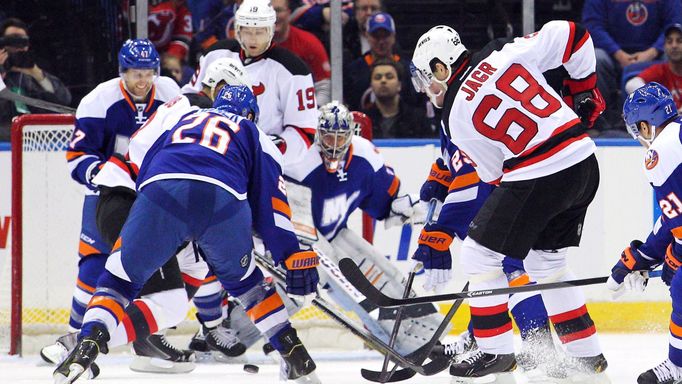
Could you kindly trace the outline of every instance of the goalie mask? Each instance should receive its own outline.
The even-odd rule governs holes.
[[[458,33],[450,27],[441,25],[432,28],[420,37],[414,52],[412,61],[410,67],[412,82],[417,92],[426,93],[433,105],[441,109],[443,105],[442,97],[447,90],[447,82],[450,78],[452,74],[452,66],[461,56],[467,52],[466,47],[462,44]],[[440,80],[436,78],[433,72],[434,67],[437,62],[441,63],[446,67],[448,72],[444,79]]]
[[[210,89],[209,97],[214,100],[217,95],[218,87],[223,81],[225,85],[230,85],[235,86],[242,85],[250,87],[251,83],[247,75],[245,68],[239,60],[231,58],[219,58],[210,64],[206,70],[206,74],[201,83]]]
[[[628,132],[636,139],[642,141],[645,146],[649,147],[655,138],[656,129],[678,116],[677,109],[670,92],[663,86],[655,82],[651,82],[639,88],[628,96],[623,106],[623,116]],[[649,126],[648,138],[640,131],[640,122],[647,122]]]
[[[332,173],[337,171],[340,162],[343,158],[351,145],[352,139],[355,132],[351,124],[352,120],[350,112],[346,107],[337,101],[333,101],[320,107],[320,114],[318,120],[318,127],[315,138],[315,142],[319,148],[325,166],[328,172]]]
[[[235,36],[240,45],[250,58],[260,55],[268,49],[272,41],[274,34],[274,28],[276,20],[276,13],[269,0],[245,0],[239,7],[235,14]]]

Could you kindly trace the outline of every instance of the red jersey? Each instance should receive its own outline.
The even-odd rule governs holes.
[[[150,6],[148,20],[148,34],[150,39],[160,53],[167,53],[182,59],[186,57],[192,37],[192,17],[190,12],[184,2],[164,1],[154,6]]]
[[[331,70],[329,58],[321,42],[313,34],[296,27],[290,25],[289,35],[287,40],[277,44],[291,51],[304,61],[311,71],[315,82],[331,78]]]
[[[666,87],[671,93],[675,102],[678,111],[682,109],[682,76],[673,73],[668,62],[660,63],[652,65],[637,75],[639,77],[643,79],[645,83],[654,81],[659,83]]]

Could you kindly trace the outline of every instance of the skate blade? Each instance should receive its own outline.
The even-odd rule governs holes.
[[[211,351],[211,354],[214,360],[221,363],[230,364],[244,364],[249,362],[245,354],[240,355],[235,357],[231,357],[226,355],[221,352],[215,351]]]
[[[61,372],[55,372],[53,375],[53,380],[55,384],[68,384],[72,383],[81,376],[84,371],[83,367],[78,364],[71,364],[69,367],[69,372],[68,376],[64,376]]]
[[[314,371],[309,374],[298,378],[293,380],[292,381],[297,384],[321,384],[321,382],[315,371]]]
[[[451,380],[451,384],[515,384],[517,383],[513,372],[506,372],[502,373],[491,374],[481,377],[473,377],[469,378],[461,377],[453,377]]]
[[[137,372],[156,373],[178,374],[192,372],[196,367],[195,362],[174,362],[157,358],[141,356],[135,356],[129,367],[133,371]]]

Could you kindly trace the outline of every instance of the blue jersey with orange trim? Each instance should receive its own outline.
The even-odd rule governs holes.
[[[466,237],[469,225],[489,195],[495,187],[480,180],[472,162],[467,155],[456,146],[446,134],[444,130],[441,130],[440,138],[442,157],[449,169],[453,179],[449,187],[449,191],[442,208],[437,223],[452,231],[462,240]]]
[[[239,116],[214,109],[204,109],[191,112],[181,117],[170,130],[164,132],[144,156],[137,179],[138,190],[155,181],[167,179],[191,179],[213,184],[226,190],[240,200],[248,200],[252,213],[254,229],[261,235],[277,264],[300,249],[290,221],[291,214],[281,173],[281,154],[267,136],[252,122]]]
[[[647,151],[643,165],[646,176],[654,190],[655,198],[661,209],[662,215],[644,245],[638,250],[650,257],[662,260],[668,247],[678,259],[682,259],[682,132],[680,125],[682,118],[679,118],[666,126],[655,139]]]
[[[79,183],[89,187],[92,171],[114,153],[125,153],[131,135],[141,127],[160,105],[174,97],[180,93],[179,87],[173,80],[167,77],[159,77],[155,82],[145,101],[141,103],[135,103],[129,92],[124,88],[122,79],[116,78],[100,84],[96,88],[83,98],[78,107],[76,113],[75,129],[66,155],[72,178]]]
[[[284,156],[284,174],[287,180],[309,187],[312,192],[311,206],[315,227],[327,240],[332,240],[342,228],[346,228],[348,218],[355,209],[359,208],[379,221],[389,216],[391,203],[396,196],[401,183],[391,168],[385,165],[383,158],[371,142],[359,136],[354,136],[350,147],[337,172],[329,173],[324,165],[319,151],[316,145],[310,143],[300,131],[287,130],[281,136],[286,140],[287,146]]]

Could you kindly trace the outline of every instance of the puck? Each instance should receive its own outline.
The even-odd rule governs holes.
[[[259,367],[255,365],[251,364],[244,364],[243,369],[245,372],[255,374],[259,372]]]

